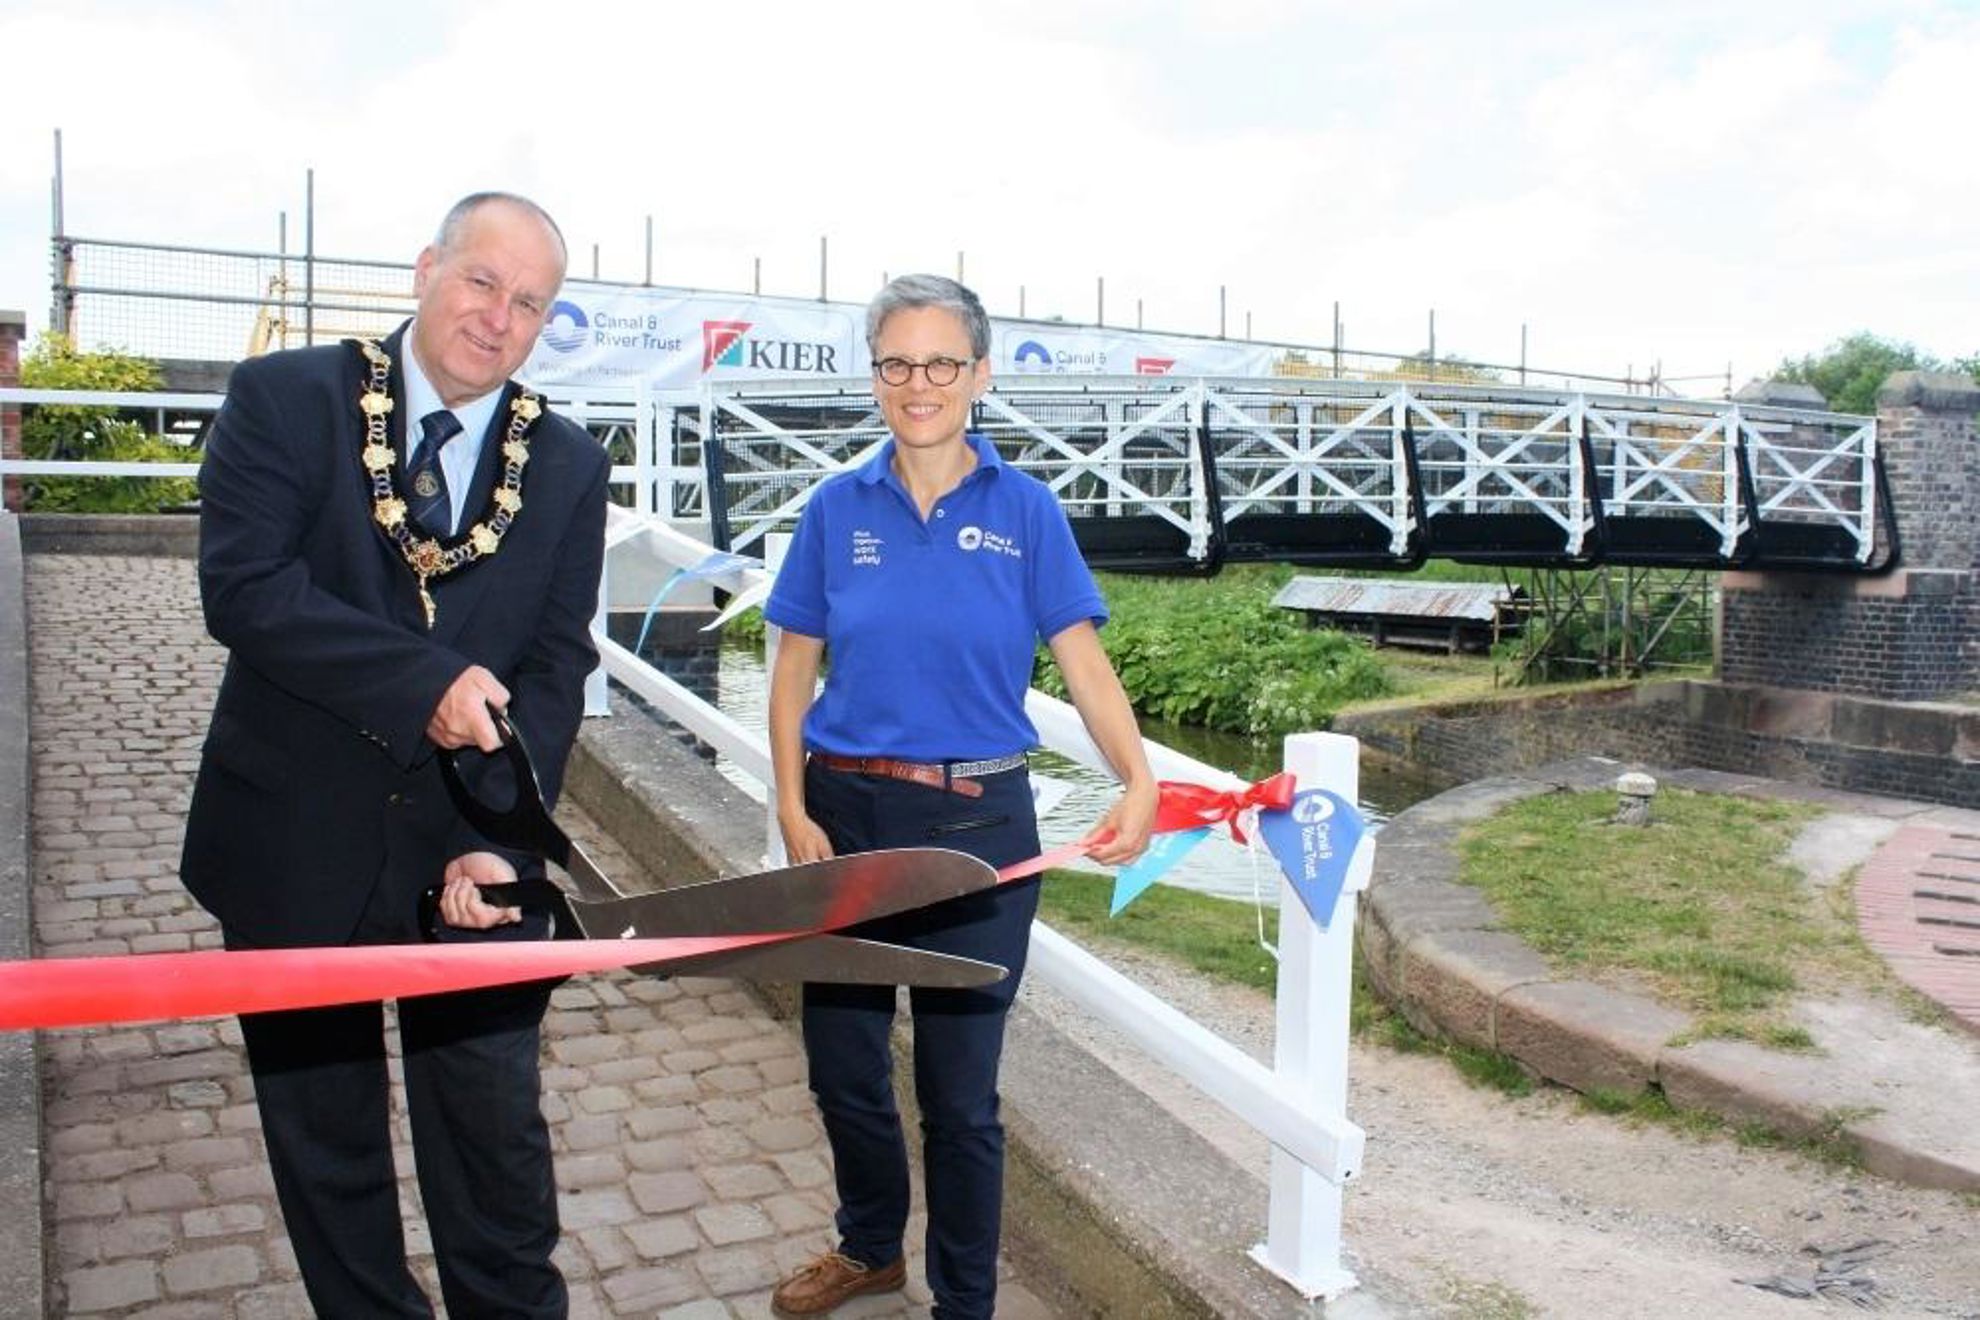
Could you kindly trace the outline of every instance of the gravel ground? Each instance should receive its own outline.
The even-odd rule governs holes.
[[[1473,1087],[1444,1059],[1359,1043],[1351,1050],[1349,1115],[1369,1134],[1364,1174],[1346,1198],[1345,1239],[1351,1268],[1403,1314],[1444,1317],[1811,1317],[1873,1306],[1880,1315],[1980,1318],[1980,1201],[1909,1187],[1786,1152],[1744,1147],[1728,1136],[1697,1137],[1586,1111],[1572,1092],[1550,1087],[1520,1099]],[[1263,1180],[1270,1161],[1265,1141],[1033,979],[1021,994]],[[1272,1002],[1260,993],[1211,982],[1139,951],[1111,948],[1104,953],[1119,969],[1260,1059],[1270,1057]]]

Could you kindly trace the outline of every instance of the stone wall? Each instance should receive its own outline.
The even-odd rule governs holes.
[[[1681,680],[1566,694],[1428,706],[1345,715],[1333,727],[1375,751],[1408,760],[1439,777],[1458,782],[1524,770],[1574,755],[1598,755],[1650,765],[1700,768],[1980,809],[1980,708],[1938,703],[1905,703],[1824,692]]]
[[[25,315],[19,311],[0,309],[0,388],[15,388],[20,384],[19,369],[22,342],[26,331]],[[0,405],[0,458],[17,459],[22,458],[20,409],[15,405]],[[20,478],[8,477],[0,487],[0,507],[17,514],[21,507]]]

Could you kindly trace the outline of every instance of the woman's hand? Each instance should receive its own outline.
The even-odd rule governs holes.
[[[1080,842],[1089,847],[1089,857],[1100,864],[1114,866],[1127,864],[1139,856],[1147,848],[1157,808],[1158,790],[1151,780],[1129,786],[1101,820]]]
[[[798,813],[788,819],[780,815],[779,826],[789,863],[798,864],[829,859],[836,855],[825,833],[808,814]]]

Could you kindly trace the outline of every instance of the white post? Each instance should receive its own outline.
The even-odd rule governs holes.
[[[583,693],[583,717],[610,716],[609,676],[602,660],[586,678]],[[611,543],[608,535],[605,551],[602,557],[596,609],[592,623],[593,631],[602,636],[608,635],[610,604],[609,594]]]
[[[662,429],[657,425],[657,406],[648,380],[642,376],[634,382],[634,463],[637,475],[633,508],[642,514],[667,516],[672,510],[671,493],[664,503],[658,497],[655,488],[659,458],[657,451]]]
[[[772,869],[784,866],[788,859],[777,818],[777,786],[773,773],[765,776],[766,796],[766,865]],[[774,575],[781,566],[792,538],[789,533],[769,533],[763,539],[765,568]],[[766,690],[770,675],[774,674],[781,634],[781,630],[765,621],[765,672]]]
[[[1310,917],[1288,881],[1281,877],[1275,1071],[1288,1087],[1305,1097],[1313,1113],[1345,1120],[1354,921],[1359,891],[1366,887],[1373,846],[1365,836],[1350,867],[1330,926],[1322,932]],[[1272,1155],[1268,1240],[1251,1251],[1252,1258],[1309,1297],[1332,1298],[1356,1286],[1356,1276],[1342,1264],[1342,1189],[1276,1146]],[[1323,787],[1350,802],[1358,802],[1358,741],[1332,733],[1306,733],[1287,737],[1284,763],[1304,788]]]

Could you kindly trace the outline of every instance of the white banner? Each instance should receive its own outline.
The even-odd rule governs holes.
[[[704,378],[727,379],[866,376],[870,370],[858,311],[842,305],[571,283],[554,304],[535,349],[520,374],[535,385],[628,385],[641,378],[657,389],[691,389]]]
[[[573,280],[562,291],[521,374],[534,385],[628,386],[641,378],[660,390],[691,389],[704,379],[866,378],[871,359],[864,343],[864,306],[777,298],[709,294],[677,289],[593,285]],[[1277,350],[1237,342],[992,318],[993,375],[1071,374],[1085,375],[1270,376]]]
[[[1272,348],[1223,340],[1167,336],[1099,327],[1067,327],[1048,323],[993,321],[994,371],[997,375],[1117,375],[1270,376],[1277,351]]]

